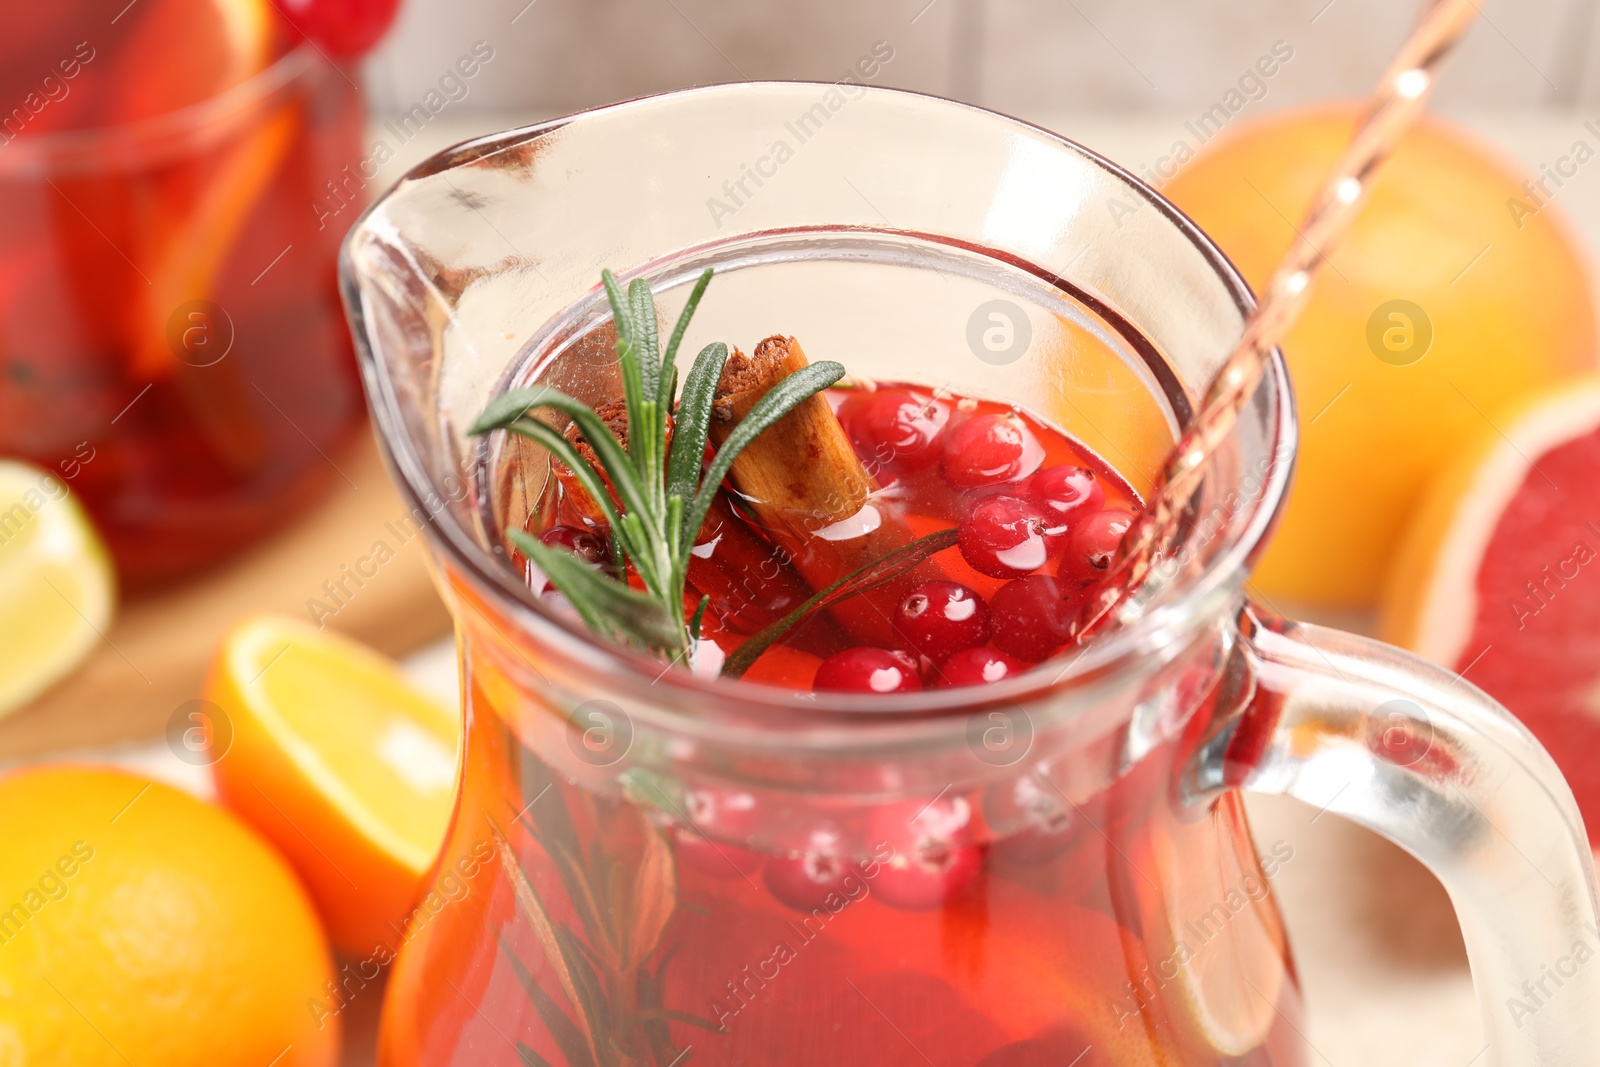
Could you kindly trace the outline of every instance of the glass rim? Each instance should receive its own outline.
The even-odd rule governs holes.
[[[1245,572],[1275,523],[1288,489],[1299,422],[1282,353],[1276,348],[1254,395],[1267,394],[1276,418],[1266,452],[1271,459],[1253,508],[1223,528],[1234,535],[1225,550],[1137,618],[1014,676],[986,685],[876,695],[802,692],[756,682],[699,677],[686,670],[661,670],[661,662],[643,652],[610,644],[590,634],[581,622],[552,612],[502,560],[489,553],[448,513],[427,508],[428,497],[439,493],[402,422],[391,382],[362,328],[354,328],[357,351],[368,385],[373,417],[406,502],[432,513],[427,536],[456,569],[539,643],[580,668],[627,680],[643,704],[664,704],[663,689],[670,691],[698,718],[716,722],[719,709],[706,701],[732,702],[742,711],[776,715],[775,729],[831,719],[911,720],[947,717],[998,704],[1029,704],[1063,691],[1101,684],[1156,652],[1182,644],[1179,638],[1233,610]],[[587,120],[645,104],[777,87],[829,87],[834,82],[770,81],[720,83],[644,95],[464,141],[438,152],[410,169],[364,211],[346,235],[339,258],[341,288],[353,328],[365,324],[360,288],[349,269],[351,244],[391,193],[413,180],[436,174]],[[1052,130],[1000,112],[934,94],[885,86],[861,85],[867,94],[905,96],[966,110],[1028,129],[1119,179],[1153,206],[1205,259],[1245,317],[1255,308],[1255,296],[1230,260],[1192,220],[1126,168]]]
[[[35,136],[21,134],[0,145],[0,175],[59,169],[84,170],[115,170],[159,156],[161,149],[195,134],[221,128],[290,85],[314,68],[322,54],[307,40],[289,49],[253,75],[221,92],[171,111],[122,124],[53,132]]]

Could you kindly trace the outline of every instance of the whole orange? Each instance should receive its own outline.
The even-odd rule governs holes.
[[[332,975],[327,942],[303,889],[285,862],[235,816],[166,786],[111,770],[59,767],[23,771],[0,781],[0,1063],[116,1067],[132,1064],[184,1067],[229,1063],[284,1067],[330,1067],[338,1061],[340,1018],[313,1013],[307,1006],[325,1000]]]
[[[1319,277],[1306,312],[1282,345],[1292,373],[1301,420],[1300,462],[1282,522],[1254,577],[1266,595],[1326,606],[1362,606],[1373,603],[1401,531],[1431,479],[1466,441],[1531,390],[1596,366],[1596,326],[1586,265],[1559,205],[1560,189],[1551,181],[1525,190],[1526,174],[1457,127],[1428,116],[1405,137],[1373,185],[1369,201]],[[1286,112],[1226,131],[1161,190],[1204,229],[1258,290],[1289,246],[1303,215],[1343,150],[1354,127],[1356,110],[1342,105]]]

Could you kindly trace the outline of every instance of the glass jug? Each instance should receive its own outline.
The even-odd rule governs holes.
[[[1591,855],[1569,790],[1530,734],[1467,682],[1377,642],[1271,617],[1244,601],[1243,578],[1281,503],[1294,457],[1296,421],[1283,365],[1276,361],[1211,470],[1180,546],[1142,593],[1138,619],[1040,668],[989,686],[867,698],[707,680],[597,641],[531,590],[505,554],[503,530],[526,519],[540,490],[526,445],[464,430],[498,391],[541,380],[598,403],[616,386],[599,271],[649,279],[670,322],[701,269],[718,269],[682,351],[782,332],[859,373],[1023,405],[1075,433],[1142,490],[1242,324],[1252,298],[1233,268],[1187,219],[1119,167],[1042,129],[958,103],[851,83],[729,85],[650,97],[470,142],[421,165],[371,208],[345,241],[340,277],[372,407],[399,486],[427,537],[458,630],[466,724],[458,805],[429,896],[406,923],[387,996],[379,1061],[388,1066],[637,1064],[1294,1065],[1307,1063],[1296,981],[1268,879],[1283,857],[1256,854],[1239,798],[1242,790],[1288,795],[1376,830],[1421,858],[1445,883],[1464,927],[1489,1047],[1484,1064],[1579,1067],[1600,1044],[1600,971],[1554,966],[1600,939]]]

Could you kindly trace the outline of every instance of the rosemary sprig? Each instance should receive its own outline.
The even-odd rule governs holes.
[[[648,284],[636,278],[625,293],[609,269],[601,274],[616,325],[618,357],[629,429],[626,451],[591,408],[557,389],[541,386],[511,391],[490,403],[469,430],[474,436],[502,429],[533,439],[572,471],[606,517],[626,562],[630,563],[645,589],[633,589],[622,576],[609,576],[513,527],[508,538],[572,603],[582,619],[598,635],[641,646],[673,660],[691,653],[705,601],[690,616],[683,605],[689,554],[719,487],[738,454],[754,439],[805,400],[841,379],[846,369],[837,362],[819,361],[790,375],[769,391],[733,429],[702,476],[702,466],[716,389],[730,351],[719,341],[700,350],[684,380],[674,419],[677,350],[713,272],[708,268],[696,283],[663,352],[659,347],[655,305]],[[531,415],[542,408],[560,412],[574,421],[600,463],[598,471],[553,427]],[[607,481],[620,499],[620,509],[612,500]]]

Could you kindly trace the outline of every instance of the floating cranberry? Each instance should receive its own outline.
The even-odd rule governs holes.
[[[1080,838],[1082,819],[1061,791],[1045,778],[1029,775],[993,785],[984,794],[984,812],[986,823],[1002,835],[991,845],[996,862],[1036,865],[1060,855]]]
[[[905,652],[862,646],[845,650],[829,657],[818,667],[813,683],[813,691],[860,692],[882,694],[918,690],[922,688],[915,659]]]
[[[905,648],[938,664],[960,651],[984,644],[989,636],[989,612],[986,604],[976,592],[959,583],[943,580],[922,582],[911,589],[896,608],[892,621],[895,632]]]
[[[937,684],[943,687],[957,687],[993,683],[1027,669],[1026,664],[1003,652],[990,648],[972,648],[953,655],[938,668]]]
[[[855,450],[870,472],[883,483],[928,467],[939,455],[940,437],[950,417],[950,407],[927,396],[901,390],[881,390],[851,407],[848,418],[848,432]]]
[[[946,434],[943,452],[943,470],[946,481],[957,488],[973,489],[1015,481],[1027,477],[1040,467],[1044,457],[1043,448],[1021,418],[1013,413],[977,415],[962,423]]]
[[[545,546],[569,551],[581,560],[597,569],[604,569],[610,565],[610,557],[605,541],[593,532],[577,527],[565,525],[555,525],[540,533],[539,540]]]
[[[744,840],[753,831],[759,821],[755,795],[742,790],[702,786],[686,790],[683,799],[684,812],[694,826],[724,840]]]
[[[1041,469],[1029,480],[1028,495],[1038,505],[1059,518],[1065,524],[1074,525],[1100,511],[1104,503],[1104,490],[1091,468],[1062,464]]]
[[[975,570],[993,577],[1016,578],[1037,570],[1051,558],[1065,551],[1069,543],[1069,528],[1034,503],[1019,497],[1000,495],[980,500],[968,511],[959,525],[958,542],[962,555]]]
[[[1072,1024],[1063,1024],[1046,1030],[1035,1037],[1009,1044],[990,1053],[977,1063],[975,1067],[1107,1067],[1111,1062],[1111,1056],[1102,1047],[1103,1043],[1091,1039]]]
[[[729,879],[740,877],[751,877],[760,870],[764,859],[760,854],[738,846],[714,840],[692,827],[679,827],[675,834],[675,855],[681,866],[695,870],[712,878]]]
[[[970,885],[983,870],[983,849],[973,842],[970,805],[963,797],[940,797],[930,802],[910,802],[889,805],[873,813],[874,838],[885,842],[894,850],[891,859],[879,865],[871,882],[873,893],[890,906],[911,911],[941,906]]]
[[[1050,576],[1032,575],[1011,581],[1001,588],[991,599],[992,643],[1002,651],[1028,661],[1040,662],[1070,639],[1082,596],[1081,590]]]
[[[1080,587],[1092,584],[1107,572],[1123,536],[1132,523],[1132,514],[1123,510],[1110,510],[1100,512],[1088,518],[1074,530],[1058,573],[1064,581]]]
[[[859,899],[866,884],[860,865],[839,855],[837,835],[826,830],[812,834],[812,847],[798,856],[770,858],[767,862],[764,874],[765,884],[774,898],[789,907],[808,912],[820,907],[828,907],[833,896],[835,906],[839,900]]]
[[[399,0],[283,0],[280,9],[293,25],[328,51],[343,56],[354,56],[365,52],[375,45],[388,29],[393,20]]]
[[[883,867],[872,884],[873,891],[885,904],[904,910],[922,910],[940,906],[958,895],[976,880],[983,868],[983,853],[980,847],[968,846],[951,851],[936,858],[918,859],[902,862],[898,858]]]

